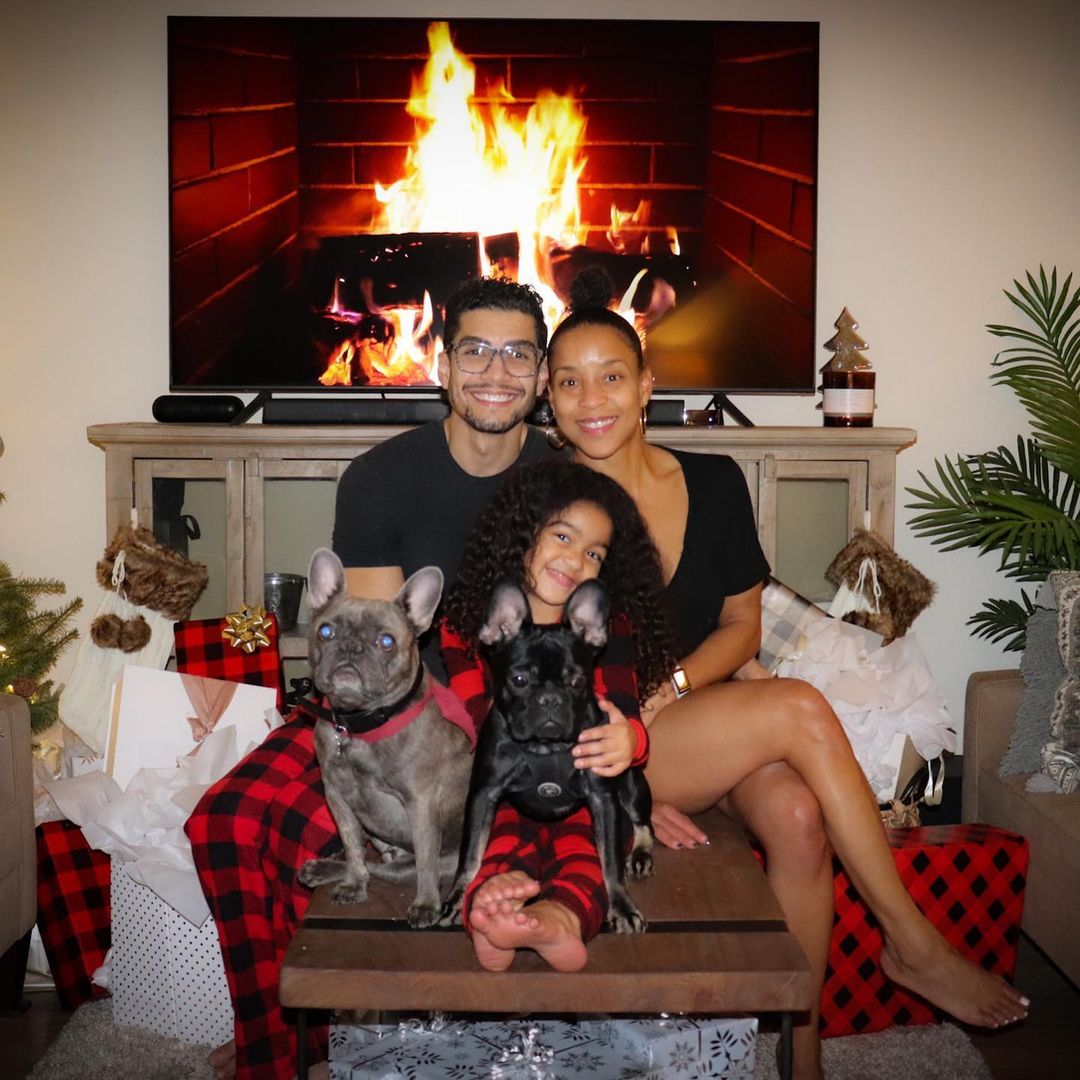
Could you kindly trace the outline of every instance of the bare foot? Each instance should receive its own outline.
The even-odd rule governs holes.
[[[568,909],[555,901],[538,901],[528,907],[503,913],[500,906],[493,915],[489,907],[479,907],[474,903],[470,918],[477,957],[482,966],[490,970],[505,970],[513,959],[514,951],[519,948],[532,948],[557,971],[570,972],[580,970],[587,963],[587,948],[582,940],[579,919]]]
[[[498,920],[503,920],[522,908],[526,901],[538,893],[540,884],[521,871],[512,871],[492,876],[478,888],[472,899],[469,920],[472,929],[474,949],[481,966],[487,970],[504,971],[512,964],[515,947],[501,947],[490,940],[485,928],[489,928]]]
[[[889,979],[918,994],[962,1022],[983,1027],[996,1028],[1027,1018],[1029,1000],[999,976],[981,968],[966,959],[935,933],[937,939],[917,961],[905,961],[887,940],[881,955],[881,968]]]
[[[214,1071],[215,1080],[233,1080],[236,1073],[236,1050],[235,1039],[229,1041],[213,1049],[208,1056],[207,1062]]]

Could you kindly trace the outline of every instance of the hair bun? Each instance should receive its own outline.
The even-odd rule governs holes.
[[[599,266],[593,265],[586,267],[577,273],[571,283],[569,293],[569,304],[571,311],[576,312],[590,308],[609,308],[613,293],[613,283],[606,270]]]

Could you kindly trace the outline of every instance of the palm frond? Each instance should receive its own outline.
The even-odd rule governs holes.
[[[1026,592],[1021,590],[1021,600],[990,600],[983,603],[982,609],[967,620],[967,625],[973,626],[973,636],[985,638],[995,643],[1004,641],[1004,651],[1022,651],[1026,643],[1026,628],[1028,619],[1036,608]]]
[[[1041,266],[1038,280],[1028,271],[1027,287],[1014,280],[1015,294],[1006,290],[1005,296],[1036,325],[1038,331],[993,323],[987,327],[991,334],[1023,343],[1000,351],[993,360],[993,382],[1010,386],[1028,413],[1033,430],[1046,457],[1071,477],[1080,481],[1080,316],[1080,287],[1071,292],[1072,274],[1068,275],[1059,288],[1056,267],[1048,278]]]

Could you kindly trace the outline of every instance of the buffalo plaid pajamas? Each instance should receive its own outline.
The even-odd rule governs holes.
[[[498,807],[480,869],[467,889],[463,903],[463,923],[470,932],[469,914],[474,893],[481,884],[497,874],[519,869],[542,885],[536,898],[559,902],[579,917],[583,940],[587,942],[600,931],[607,911],[608,899],[595,843],[591,813],[586,806],[561,821],[545,823],[523,816],[507,802]],[[613,618],[609,638],[594,672],[594,690],[617,706],[637,732],[637,748],[632,765],[643,765],[648,757],[648,735],[639,717],[631,625],[624,615]],[[491,707],[491,671],[454,629],[444,622],[440,628],[440,644],[451,687],[461,698],[479,728]]]
[[[295,1029],[283,1014],[277,993],[283,955],[310,901],[312,892],[297,882],[297,873],[308,859],[333,855],[342,847],[326,804],[313,741],[313,721],[305,714],[296,714],[205,793],[186,825],[200,881],[217,926],[227,979],[234,1007],[238,1079],[287,1080],[295,1074]],[[314,1052],[325,1051],[325,1029],[313,1030]]]

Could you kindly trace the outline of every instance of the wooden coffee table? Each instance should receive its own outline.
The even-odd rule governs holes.
[[[329,901],[329,886],[320,887],[286,954],[280,981],[281,1004],[298,1010],[298,1075],[306,1078],[306,1010],[343,1009],[362,1011],[562,1014],[583,1013],[628,1014],[682,1013],[711,1015],[777,1013],[781,1015],[781,1076],[790,1077],[792,1014],[810,1010],[814,990],[808,961],[790,933],[764,874],[737,825],[717,810],[696,818],[712,843],[686,852],[657,847],[655,876],[647,881],[631,883],[631,891],[650,923],[645,935],[601,934],[589,944],[589,963],[582,972],[555,973],[532,952],[521,952],[506,973],[492,973],[478,967],[470,941],[460,928],[413,931],[403,919],[413,890],[373,881],[366,904],[335,906]]]

